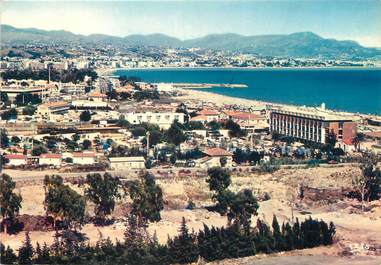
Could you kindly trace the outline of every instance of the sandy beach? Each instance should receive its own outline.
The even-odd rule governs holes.
[[[280,106],[283,104],[278,104],[267,102],[255,100],[245,99],[220,95],[215,93],[197,90],[181,89],[181,95],[175,98],[181,101],[191,100],[198,101],[214,103],[218,106],[227,105],[225,104],[232,105],[240,105],[246,107],[258,107],[267,105]]]

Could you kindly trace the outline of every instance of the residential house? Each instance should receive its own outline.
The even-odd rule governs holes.
[[[109,157],[110,164],[110,168],[115,170],[132,169],[144,169],[145,167],[145,161],[144,157],[140,156],[135,156],[133,157]]]
[[[39,158],[39,165],[46,165],[61,166],[62,159],[62,155],[60,154],[41,154]]]
[[[4,158],[8,160],[8,165],[15,166],[26,165],[27,163],[27,156],[22,154],[9,154],[4,156]]]
[[[232,158],[233,154],[224,149],[216,147],[214,148],[208,148],[203,151],[203,152],[206,156],[196,161],[196,165],[203,168],[218,167],[224,166],[225,167],[231,167],[232,165]]]
[[[73,153],[73,164],[86,165],[94,164],[96,161],[96,156],[94,152],[81,152],[77,153]]]

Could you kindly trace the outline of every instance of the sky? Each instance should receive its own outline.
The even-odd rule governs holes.
[[[201,37],[208,34],[219,33],[236,33],[244,35],[283,34],[305,31],[310,31],[316,33],[325,38],[335,38],[341,40],[354,40],[365,46],[374,46],[381,47],[381,0],[220,0],[211,0],[207,1],[195,0],[179,0],[161,1],[157,0],[127,1],[88,1],[5,1],[1,3],[1,23],[24,28],[32,27],[49,30],[66,30],[79,34],[87,35],[97,33],[119,36],[124,36],[132,34],[141,34],[162,33],[182,39]]]

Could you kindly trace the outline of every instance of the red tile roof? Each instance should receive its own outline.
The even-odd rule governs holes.
[[[98,92],[94,92],[89,94],[90,97],[101,98],[106,98],[107,96],[108,95]]]
[[[196,113],[199,115],[210,116],[220,115],[218,114],[221,114],[217,111],[206,109],[204,109]]]
[[[211,156],[232,156],[232,153],[231,153],[224,149],[220,148],[208,148],[203,151],[206,155]]]
[[[203,115],[199,115],[194,117],[193,117],[189,120],[194,121],[207,121],[208,117],[207,119],[207,116]]]
[[[68,106],[69,104],[67,102],[63,101],[60,101],[56,102],[49,102],[41,105],[41,106],[52,107],[59,107]]]
[[[27,156],[22,154],[10,154],[3,156],[8,159],[21,159],[26,160],[27,158]]]
[[[257,115],[252,113],[244,112],[231,111],[227,111],[224,113],[234,119],[243,120],[251,120],[262,119],[264,118],[259,115]]]

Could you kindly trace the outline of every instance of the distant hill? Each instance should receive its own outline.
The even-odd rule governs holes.
[[[269,35],[247,36],[232,33],[222,34],[212,34],[199,38],[191,39],[183,41],[179,39],[162,34],[138,35],[131,35],[124,37],[111,36],[102,34],[93,34],[88,36],[77,34],[62,30],[54,31],[49,31],[32,28],[16,28],[9,25],[1,25],[1,39],[3,44],[44,43],[90,43],[139,46],[176,47],[194,47],[245,52],[266,56],[296,57],[313,58],[349,59],[358,58],[370,58],[381,56],[381,50],[376,48],[366,48],[353,41],[340,41],[333,39],[325,39],[312,32],[302,32],[285,35]]]

